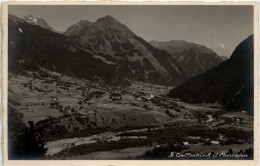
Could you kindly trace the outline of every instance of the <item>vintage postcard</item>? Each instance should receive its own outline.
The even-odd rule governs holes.
[[[2,11],[2,116],[3,135],[2,140],[3,165],[135,165],[233,165],[258,165],[258,159],[258,52],[258,4],[254,2],[234,3],[175,2],[170,3],[90,2],[11,2],[3,4]]]

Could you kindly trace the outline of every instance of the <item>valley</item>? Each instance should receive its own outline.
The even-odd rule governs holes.
[[[8,19],[8,148],[8,159],[28,159],[67,160],[98,159],[146,160],[231,159],[250,160],[254,158],[254,45],[253,34],[241,41],[234,40],[239,43],[229,58],[225,60],[211,49],[206,46],[182,40],[156,41],[147,42],[144,38],[138,36],[128,27],[110,15],[106,15],[91,21],[79,19],[75,24],[70,23],[65,31],[59,32],[55,30],[42,18],[30,15],[20,18],[9,14]],[[205,38],[211,42],[215,39]],[[189,157],[189,155],[199,155],[196,157]],[[195,40],[201,41],[201,36]],[[177,154],[183,157],[173,156]]]
[[[230,148],[241,147],[243,151],[252,147],[252,141],[250,137],[253,129],[253,117],[240,110],[225,112],[220,104],[215,103],[193,104],[183,102],[178,99],[169,98],[167,94],[172,87],[149,84],[133,81],[131,86],[124,88],[109,86],[87,80],[70,77],[46,70],[41,71],[46,73],[47,77],[43,77],[32,72],[26,71],[27,75],[19,75],[9,74],[9,106],[13,108],[18,116],[25,125],[29,126],[29,121],[32,121],[37,129],[41,131],[45,146],[47,150],[45,155],[49,159],[78,159],[91,156],[97,158],[114,159],[118,157],[121,159],[131,159],[146,158],[148,152],[157,151],[161,148],[162,152],[166,149],[197,152],[200,147],[206,152],[211,151],[219,152],[219,150],[227,152]],[[229,134],[243,131],[244,135],[231,135]],[[121,152],[125,155],[118,156]],[[167,158],[166,153],[162,157]]]

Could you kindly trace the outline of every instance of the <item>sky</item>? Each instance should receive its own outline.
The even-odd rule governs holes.
[[[253,6],[180,6],[166,5],[168,6],[142,6],[138,5],[126,6],[119,5],[115,6],[104,5],[94,6],[87,5],[75,6],[62,6],[58,5],[48,6],[35,6],[22,5],[18,6],[9,6],[9,13],[21,18],[30,14],[36,17],[45,19],[46,22],[53,28],[58,31],[64,32],[67,28],[81,20],[88,20],[94,23],[98,18],[110,15],[131,29],[136,35],[141,37],[147,41],[156,40],[160,41],[179,40],[183,40],[199,44],[204,45],[216,52],[220,56],[224,56],[229,57],[232,53],[237,45],[246,38],[253,33]]]

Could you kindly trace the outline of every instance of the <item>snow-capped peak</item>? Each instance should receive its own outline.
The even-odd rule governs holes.
[[[37,18],[30,15],[26,17],[24,17],[24,19],[25,21],[31,24],[38,25],[38,19]]]
[[[27,15],[29,16],[26,16],[22,19],[25,21],[30,24],[35,25],[41,26],[43,28],[48,29],[52,31],[54,31],[53,28],[48,25],[44,19],[35,17],[31,15]]]

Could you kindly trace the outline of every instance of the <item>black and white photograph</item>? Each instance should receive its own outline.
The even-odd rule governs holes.
[[[253,160],[259,157],[254,155],[256,150],[254,136],[256,129],[254,116],[258,110],[255,109],[255,82],[256,76],[253,63],[259,59],[255,54],[254,13],[255,5],[142,5],[8,5],[7,38],[8,74],[7,115],[7,150],[8,160],[151,160]]]

